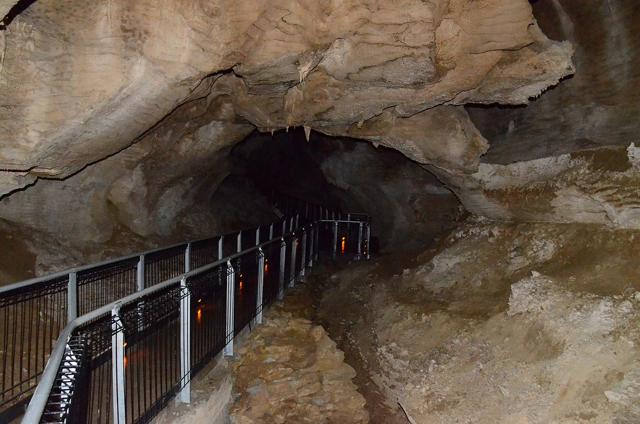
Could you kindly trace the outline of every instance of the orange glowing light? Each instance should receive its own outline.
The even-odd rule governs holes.
[[[124,367],[126,368],[128,364],[128,357],[126,356],[124,356]]]
[[[266,273],[268,273],[269,269],[269,267],[268,260],[265,260],[264,271]]]
[[[196,317],[198,323],[200,323],[202,319],[202,309],[198,307]]]
[[[243,283],[242,279],[239,283],[239,289],[242,290],[243,290]]]
[[[341,240],[341,253],[344,254],[346,249],[346,237],[343,236]]]

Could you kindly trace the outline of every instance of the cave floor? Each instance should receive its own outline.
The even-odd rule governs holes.
[[[315,321],[324,326],[357,372],[356,383],[366,399],[372,423],[503,423],[507,424],[560,423],[640,423],[640,271],[637,266],[640,233],[611,230],[596,226],[547,224],[501,224],[471,220],[419,254],[400,253],[338,268],[315,269],[308,283],[315,305]]]
[[[273,305],[265,314],[265,325],[254,328],[239,344],[237,357],[228,364],[234,383],[230,415],[234,423],[280,422],[285,423],[431,423],[530,424],[557,423],[640,423],[640,271],[637,266],[640,234],[591,226],[539,224],[500,224],[471,220],[421,252],[386,255],[358,263],[315,266],[305,282],[290,292],[284,302]]]

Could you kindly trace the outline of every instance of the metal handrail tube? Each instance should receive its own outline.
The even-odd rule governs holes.
[[[69,275],[71,273],[84,271],[110,264],[135,258],[144,255],[144,256],[181,246],[209,240],[214,240],[220,237],[232,235],[240,232],[231,232],[231,233],[198,239],[185,242],[176,243],[168,246],[164,246],[141,252],[135,253],[120,257],[109,259],[94,263],[88,264],[66,269],[58,272],[37,277],[3,286],[0,287],[0,296],[4,293],[19,289],[40,283],[46,282],[49,280]]]
[[[187,279],[221,266],[225,266],[235,259],[254,252],[261,252],[268,246],[278,243],[281,253],[281,269],[284,260],[283,251],[287,238],[292,244],[292,255],[296,250],[293,241],[300,232],[307,234],[303,227],[307,224],[302,223],[302,227],[295,226],[292,217],[289,226],[283,224],[283,233],[264,242],[219,259],[211,263],[175,276],[157,284],[128,295],[96,309],[74,319],[62,330],[53,349],[23,418],[23,423],[30,424],[39,421],[44,412],[57,377],[61,362],[64,357],[66,347],[77,328],[101,316],[108,314],[115,308],[129,304],[149,295],[175,285],[179,285]],[[18,283],[9,289],[21,288],[33,284],[65,276],[72,272],[80,271],[176,247],[186,243],[179,243],[172,246],[148,251],[141,254],[130,255],[113,260],[104,261],[98,264],[93,264]],[[317,228],[318,222],[349,223],[362,225],[363,221],[345,220],[324,220],[309,221],[311,228]],[[295,270],[296,263],[294,255],[291,262],[291,269]],[[212,238],[199,239],[198,241],[220,238],[224,236],[217,236]],[[303,260],[301,264],[303,270],[306,265]],[[366,223],[367,232],[370,224]],[[314,240],[317,246],[317,235]]]
[[[191,277],[202,273],[249,253],[256,251],[273,243],[282,241],[283,237],[278,237],[222,259],[170,279],[166,281],[144,289],[96,309],[73,320],[63,329],[49,358],[47,364],[23,418],[22,423],[29,424],[38,422],[43,413],[50,393],[56,378],[59,366],[64,354],[65,348],[72,334],[78,327],[112,311],[115,306],[128,304],[140,298],[161,290],[175,284],[180,284],[181,279]]]

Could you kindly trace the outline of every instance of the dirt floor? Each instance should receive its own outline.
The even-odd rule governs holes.
[[[640,232],[616,231],[596,226],[535,224],[507,225],[478,220],[468,222],[426,252],[383,257],[364,263],[346,266],[335,272],[315,270],[309,283],[317,300],[316,320],[326,328],[358,373],[355,380],[367,401],[371,422],[378,423],[640,423],[640,265]]]

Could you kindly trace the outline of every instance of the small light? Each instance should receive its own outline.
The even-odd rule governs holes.
[[[198,323],[200,323],[202,319],[202,309],[198,307],[196,317]]]

